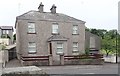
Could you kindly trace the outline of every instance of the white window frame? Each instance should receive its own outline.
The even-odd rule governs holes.
[[[36,43],[34,42],[29,42],[28,45],[28,53],[36,53]]]
[[[2,30],[2,34],[6,34],[6,30]]]
[[[35,23],[33,22],[28,22],[28,33],[35,33]]]
[[[78,55],[79,54],[78,47],[78,42],[73,42],[73,48],[72,52],[74,55]]]
[[[57,43],[57,54],[63,54],[63,43]],[[59,47],[59,45],[60,45],[60,46]]]
[[[73,25],[73,33],[71,34],[78,34],[78,25]]]
[[[52,34],[58,34],[59,32],[58,28],[59,30],[59,28],[57,23],[53,23],[52,26]]]
[[[9,30],[6,30],[6,34],[9,34]]]

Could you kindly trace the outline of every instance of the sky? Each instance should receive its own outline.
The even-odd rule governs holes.
[[[44,11],[46,12],[50,12],[50,9],[53,4],[55,4],[57,7],[57,13],[62,13],[78,19],[86,22],[85,26],[89,28],[103,29],[110,30],[114,29],[118,29],[118,3],[120,0],[1,0],[0,3],[0,26],[13,26],[14,28],[15,24],[16,16],[18,16],[31,10],[37,10],[35,11],[39,10],[37,9],[41,1],[44,5]]]

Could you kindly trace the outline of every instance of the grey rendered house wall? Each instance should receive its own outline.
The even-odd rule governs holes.
[[[86,49],[90,49],[90,37],[93,37],[95,40],[94,39],[95,43],[95,48],[96,50],[100,50],[101,48],[101,38],[100,37],[96,35],[86,31],[85,34],[85,45]]]
[[[39,21],[35,20],[37,21],[33,20],[17,20],[17,23],[15,23],[19,25],[16,26],[17,40],[17,50],[20,54],[28,56],[26,55],[31,55],[29,54],[28,53],[28,42],[36,42],[37,55],[48,55],[49,53],[48,44],[47,39],[48,41],[48,38],[52,36],[52,24],[55,22],[59,24],[59,29],[60,35],[64,36],[64,37],[68,38],[67,45],[66,44],[67,50],[67,54],[70,55],[72,54],[73,44],[72,46],[73,42],[78,42],[78,46],[79,44],[78,48],[80,53],[84,53],[85,47],[85,25],[80,22],[66,22],[50,21]],[[30,22],[35,22],[36,34],[28,34],[27,31],[28,28],[27,23]],[[75,25],[77,24],[79,28],[79,35],[72,35],[72,30],[74,23]]]
[[[0,37],[1,39],[2,32],[1,28],[0,31]]]

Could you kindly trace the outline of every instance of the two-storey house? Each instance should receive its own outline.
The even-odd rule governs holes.
[[[43,6],[42,2],[38,8],[38,11],[36,11],[32,10],[28,12],[16,17],[16,21],[15,25],[16,29],[16,39],[17,47],[16,45],[18,59],[20,59],[21,56],[42,56],[51,54],[55,63],[56,60],[56,62],[60,60],[59,54],[60,55],[76,55],[83,54],[85,51],[85,22],[83,21],[69,16],[61,13],[57,13],[56,10],[57,7],[54,4],[50,10],[52,12],[44,12],[44,8],[43,10],[44,4]]]
[[[8,38],[9,40],[9,44],[13,44],[13,33],[14,29],[13,31],[13,26],[0,26],[0,38],[2,38],[1,40],[5,39],[4,38]],[[1,42],[1,41],[0,40],[0,42]]]

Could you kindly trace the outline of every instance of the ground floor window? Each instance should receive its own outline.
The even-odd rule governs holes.
[[[79,54],[78,47],[78,42],[73,42],[73,50],[72,51],[73,55],[78,55]]]
[[[57,54],[62,54],[63,52],[63,43],[57,43]]]
[[[34,42],[29,42],[28,45],[28,53],[36,53],[36,43]]]

